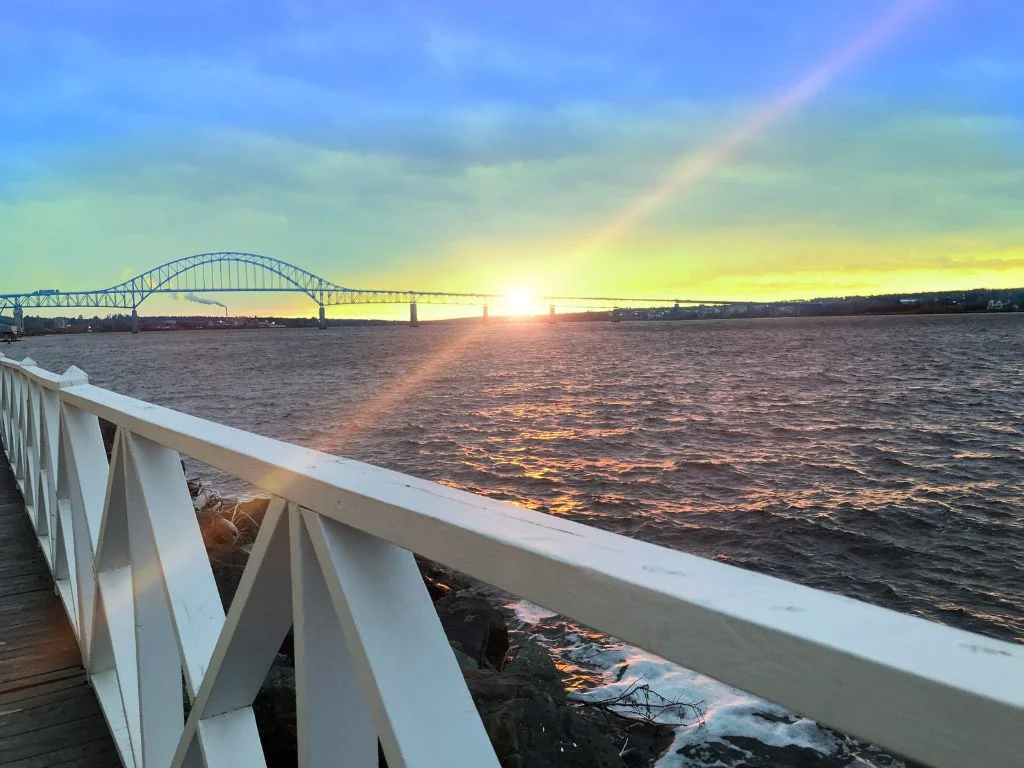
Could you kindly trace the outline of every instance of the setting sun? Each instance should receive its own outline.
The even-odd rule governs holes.
[[[536,314],[538,310],[532,295],[528,290],[520,288],[513,288],[507,293],[504,302],[504,308],[507,313],[511,315],[523,315]]]

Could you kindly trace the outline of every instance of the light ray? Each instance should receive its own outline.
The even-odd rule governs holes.
[[[748,143],[826,89],[831,82],[861,59],[893,37],[936,0],[904,0],[881,16],[863,32],[780,95],[730,130],[716,142],[683,157],[674,163],[658,184],[642,196],[580,246],[564,266],[566,270],[578,267],[578,260],[600,249],[617,239],[655,212],[672,198],[680,195],[730,159]]]

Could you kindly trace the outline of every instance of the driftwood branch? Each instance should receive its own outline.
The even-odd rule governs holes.
[[[632,684],[620,693],[612,697],[599,699],[591,698],[573,700],[574,705],[601,712],[607,718],[613,716],[619,719],[652,725],[683,725],[694,724],[704,726],[704,701],[688,702],[666,697],[653,690],[648,683],[638,682]]]

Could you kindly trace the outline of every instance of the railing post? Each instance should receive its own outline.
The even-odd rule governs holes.
[[[7,420],[7,400],[6,389],[7,367],[4,363],[6,357],[0,352],[0,438],[3,438],[5,451],[7,443],[7,434],[6,430]]]
[[[377,763],[377,731],[360,684],[361,670],[343,633],[319,564],[297,506],[291,503],[288,510],[291,553],[291,575],[295,654],[296,710],[298,733],[298,763],[301,768],[324,768],[338,764],[338,754],[346,754],[346,764],[369,768]]]
[[[48,388],[40,388],[41,441],[40,452],[40,494],[46,537],[44,551],[52,571],[55,545],[54,534],[58,510],[57,495],[57,485],[60,433],[60,401],[58,392]]]
[[[38,538],[41,534],[39,515],[40,436],[39,393],[42,388],[26,375],[25,383],[23,461],[23,497],[26,510]],[[21,364],[23,369],[36,368],[36,362],[30,358],[25,358]]]
[[[94,554],[98,539],[106,488],[109,467],[97,416],[62,402],[60,410],[61,426],[61,449],[58,479],[58,507],[63,503],[67,506],[73,550],[73,572],[68,575],[73,580],[78,622],[77,628],[85,666],[89,669],[95,590]],[[65,390],[88,383],[88,375],[73,365],[60,378],[60,389]]]

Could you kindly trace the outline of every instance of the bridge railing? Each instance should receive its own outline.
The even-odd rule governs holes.
[[[413,559],[413,551],[679,663],[919,761],[936,766],[1019,766],[1024,749],[1024,648],[628,538],[375,467],[313,451],[149,404],[92,385],[76,367],[57,377],[26,360],[19,363],[0,357],[1,435],[41,545],[82,650],[83,660],[126,766],[265,765],[251,705],[288,629],[294,626],[299,765],[377,766],[377,738],[391,766],[481,768],[498,764]],[[179,459],[183,453],[268,491],[273,498],[227,616],[223,612]],[[111,459],[107,461],[98,418],[118,426]],[[190,706],[186,718],[182,698],[182,678]]]

